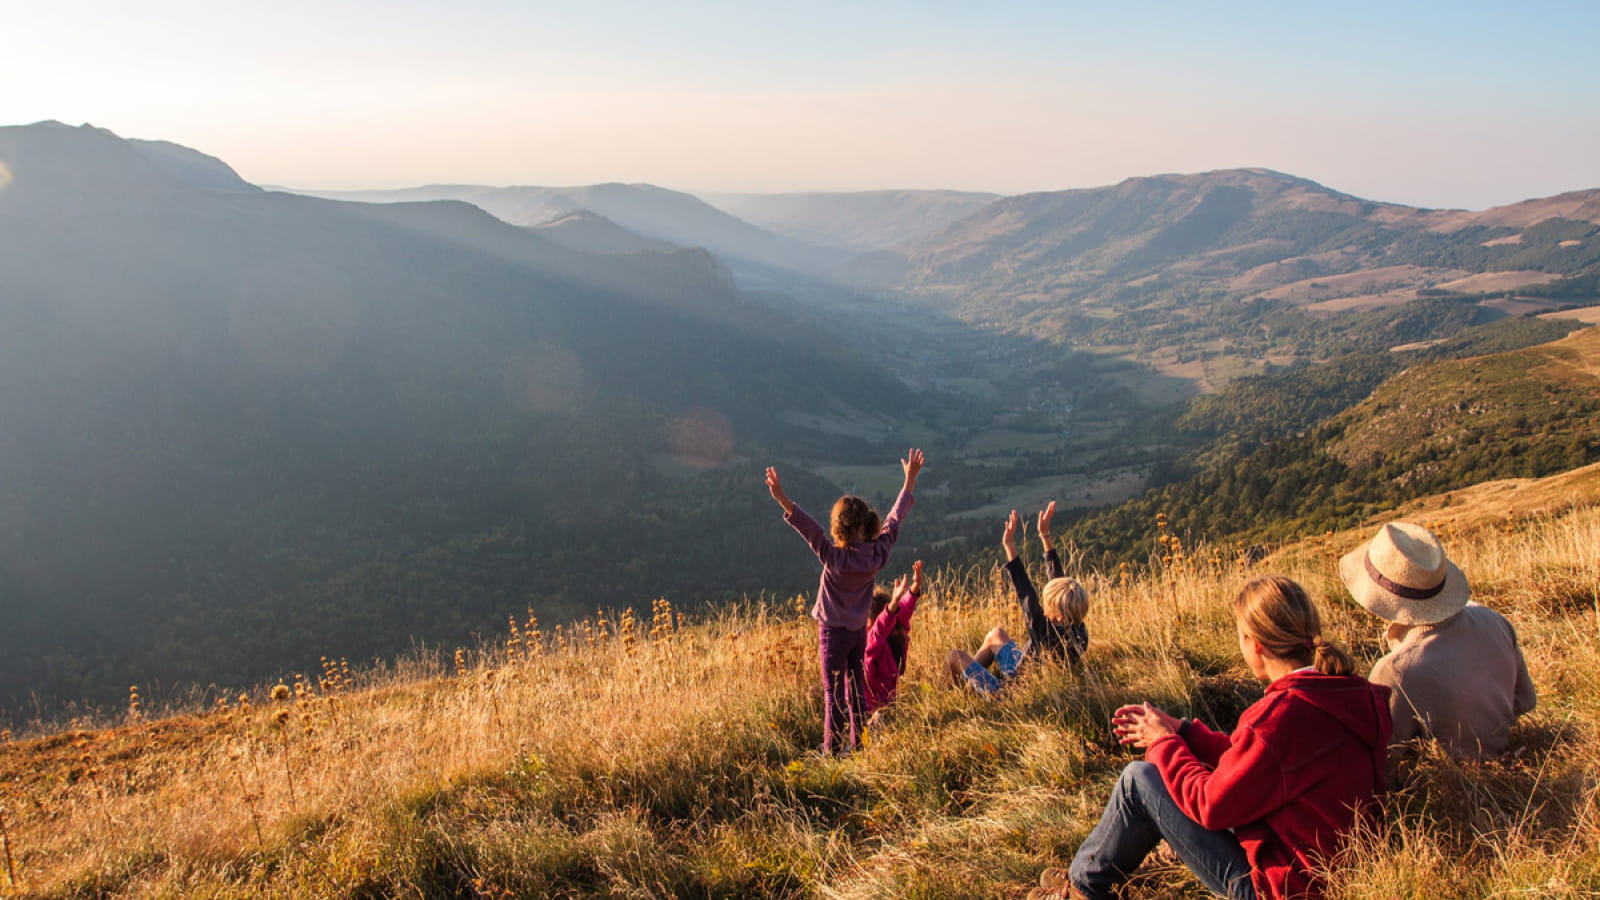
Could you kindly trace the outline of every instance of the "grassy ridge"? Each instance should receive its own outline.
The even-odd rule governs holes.
[[[1600,460],[1600,329],[1588,328],[1554,342],[1507,352],[1417,365],[1383,382],[1367,399],[1305,431],[1254,448],[1223,443],[1204,457],[1202,468],[1190,478],[1151,491],[1120,506],[1091,514],[1072,526],[1069,535],[1082,547],[1124,558],[1143,556],[1148,523],[1158,511],[1167,513],[1175,530],[1188,539],[1260,541],[1347,527],[1400,502],[1496,478],[1545,476]],[[1283,404],[1288,411],[1296,406],[1292,397]],[[1210,409],[1212,420],[1226,409]],[[1247,390],[1241,404],[1252,404]]]
[[[1367,663],[1378,655],[1379,624],[1344,598],[1333,565],[1363,535],[1351,532],[1294,543],[1251,572],[1198,548],[1164,566],[1088,574],[1094,642],[1083,670],[1042,669],[996,704],[944,685],[938,666],[948,646],[973,646],[993,623],[1021,624],[994,571],[940,572],[917,615],[903,696],[860,754],[839,762],[821,757],[813,627],[791,602],[739,606],[701,623],[608,621],[543,635],[523,621],[505,638],[456,660],[423,656],[347,678],[336,668],[277,701],[257,692],[243,708],[0,742],[0,803],[20,897],[1017,897],[1045,865],[1062,864],[1092,825],[1127,754],[1107,737],[1110,710],[1142,698],[1227,726],[1261,691],[1239,662],[1225,601],[1244,579],[1265,568],[1301,578],[1328,612],[1329,629]],[[1541,706],[1518,727],[1510,760],[1475,767],[1425,758],[1414,787],[1391,798],[1383,831],[1361,837],[1336,882],[1335,897],[1586,896],[1600,888],[1600,590],[1600,466],[1537,482],[1490,484],[1413,504],[1406,515],[1433,524],[1474,581],[1476,594],[1518,625]],[[1138,880],[1136,897],[1191,897],[1203,893],[1182,870],[1152,864]]]

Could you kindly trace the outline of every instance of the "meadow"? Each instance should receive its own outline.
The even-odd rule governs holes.
[[[690,621],[657,600],[652,618],[607,612],[573,626],[546,630],[522,612],[484,646],[414,656],[359,672],[330,659],[321,671],[225,699],[217,708],[153,715],[133,696],[125,715],[61,732],[0,734],[0,828],[5,896],[53,898],[706,897],[861,898],[1021,897],[1045,866],[1064,865],[1098,816],[1117,772],[1134,755],[1111,740],[1107,720],[1118,704],[1143,700],[1226,727],[1262,692],[1238,658],[1228,599],[1247,578],[1277,570],[1303,581],[1322,605],[1329,630],[1366,665],[1379,654],[1380,623],[1349,601],[1335,574],[1336,559],[1368,535],[1377,520],[1358,531],[1305,537],[1247,568],[1236,547],[1188,547],[1152,524],[1149,563],[1083,575],[1092,597],[1090,653],[1079,669],[1040,667],[993,702],[947,684],[940,665],[950,646],[974,647],[993,624],[1022,624],[996,566],[937,572],[913,623],[910,661],[899,699],[856,755],[822,757],[814,625],[802,615],[809,598],[757,598]],[[1408,506],[1407,516],[1433,526],[1473,581],[1476,597],[1514,621],[1541,697],[1503,760],[1467,766],[1424,748],[1407,786],[1386,799],[1384,825],[1358,837],[1332,878],[1335,899],[1600,896],[1600,466],[1550,481],[1493,483]],[[1202,897],[1205,891],[1180,868],[1152,860],[1129,890],[1134,898]]]

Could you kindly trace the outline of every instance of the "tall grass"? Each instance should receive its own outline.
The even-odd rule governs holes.
[[[554,633],[523,622],[502,641],[460,655],[418,654],[379,671],[320,678],[222,710],[0,743],[0,801],[20,897],[1015,897],[1048,865],[1063,865],[1097,818],[1116,773],[1130,757],[1108,734],[1110,710],[1141,699],[1227,727],[1262,691],[1239,663],[1227,601],[1243,580],[1270,569],[1298,578],[1320,598],[1332,632],[1368,663],[1379,653],[1380,623],[1345,599],[1333,566],[1363,535],[1343,534],[1301,542],[1250,569],[1203,547],[1127,572],[1089,573],[1091,648],[1080,668],[1041,666],[994,702],[948,684],[942,660],[950,647],[973,649],[995,623],[1020,630],[1020,617],[997,572],[989,567],[936,573],[913,623],[910,663],[899,698],[853,757],[822,757],[814,626],[789,602],[748,602],[684,626],[658,608],[650,629],[609,614]],[[1471,766],[1425,754],[1410,787],[1390,797],[1383,826],[1358,836],[1332,877],[1335,897],[1586,896],[1600,888],[1600,510],[1590,507],[1442,532],[1482,600],[1517,624],[1541,702],[1517,729],[1509,759]],[[1137,897],[1188,897],[1204,893],[1182,870],[1153,863],[1133,886]]]

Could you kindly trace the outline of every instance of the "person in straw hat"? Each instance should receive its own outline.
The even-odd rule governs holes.
[[[1433,737],[1455,758],[1483,759],[1504,753],[1515,718],[1535,708],[1536,696],[1512,625],[1499,613],[1469,600],[1469,585],[1462,571],[1450,561],[1435,536],[1424,527],[1396,521],[1382,526],[1370,541],[1340,559],[1340,576],[1357,602],[1389,624],[1386,636],[1389,652],[1375,663],[1369,680],[1390,688],[1394,747],[1399,750],[1417,737]]]

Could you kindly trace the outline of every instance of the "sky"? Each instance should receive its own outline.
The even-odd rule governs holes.
[[[359,189],[438,183],[571,185],[645,181],[676,189],[765,192],[940,188],[1013,193],[1099,186],[1134,176],[1252,166],[1278,169],[1369,199],[1432,207],[1479,208],[1600,185],[1600,2],[1581,0],[1293,3],[1273,2],[921,2],[774,4],[704,0],[545,3],[540,0],[277,0],[269,5],[190,0],[53,0],[0,11],[0,124],[91,123],[127,137],[170,140],[222,158],[253,183],[311,189]]]

